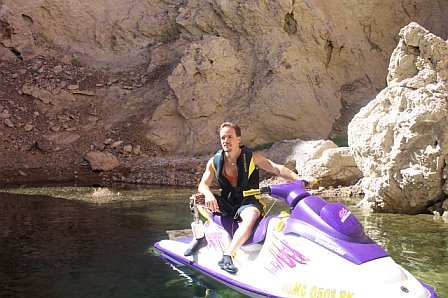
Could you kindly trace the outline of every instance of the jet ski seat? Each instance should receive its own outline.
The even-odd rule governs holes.
[[[266,237],[267,229],[269,222],[272,218],[276,217],[275,215],[271,215],[263,218],[260,218],[256,224],[253,232],[250,238],[246,241],[244,245],[254,244],[258,243],[262,243]],[[234,219],[233,216],[222,216],[218,213],[214,213],[212,218],[213,222],[214,222],[226,230],[232,238],[239,225],[240,221]]]

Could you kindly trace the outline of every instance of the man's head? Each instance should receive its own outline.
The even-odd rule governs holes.
[[[220,127],[219,131],[221,143],[222,147],[225,152],[230,152],[239,148],[239,146],[241,139],[241,131],[240,127],[236,124],[231,122],[224,122]]]
[[[234,129],[237,137],[241,137],[241,131],[240,127],[236,124],[232,122],[225,122],[221,124],[219,131],[221,134],[221,130],[226,127],[229,127]]]

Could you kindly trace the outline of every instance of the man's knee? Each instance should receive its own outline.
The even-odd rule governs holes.
[[[244,224],[245,223],[250,224],[254,224],[258,219],[261,215],[261,212],[255,207],[247,207],[241,212],[240,216]]]

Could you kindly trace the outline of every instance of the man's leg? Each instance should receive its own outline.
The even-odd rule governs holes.
[[[256,207],[250,206],[244,209],[240,214],[242,221],[239,226],[235,233],[229,246],[226,250],[224,254],[223,258],[218,264],[222,269],[227,271],[231,273],[236,273],[238,270],[233,264],[231,257],[236,252],[238,248],[242,246],[252,234],[254,226],[261,214],[261,212]]]
[[[234,234],[231,242],[229,246],[225,252],[226,255],[232,255],[236,252],[238,248],[242,246],[252,234],[254,226],[261,214],[259,210],[255,207],[251,206],[245,208],[240,214],[242,221]]]

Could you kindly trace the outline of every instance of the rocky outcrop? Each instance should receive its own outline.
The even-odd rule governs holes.
[[[350,1],[237,1],[157,0],[144,2],[133,0],[90,1],[58,0],[0,0],[0,150],[0,181],[25,182],[37,177],[57,182],[88,177],[93,173],[83,159],[89,151],[97,151],[118,157],[121,166],[97,176],[103,181],[151,184],[184,185],[196,180],[204,165],[190,166],[199,161],[177,162],[186,156],[207,156],[219,147],[216,129],[223,120],[237,121],[243,127],[243,143],[253,147],[281,140],[317,140],[343,133],[355,113],[385,87],[388,61],[398,41],[397,32],[412,20],[418,21],[432,32],[446,39],[448,30],[448,2],[443,0],[406,1],[399,3],[383,0],[354,3]],[[439,57],[413,34],[407,34],[401,49],[393,54],[388,80],[390,89],[381,95],[415,98],[421,93],[440,96],[445,91],[436,84],[426,84],[445,76],[442,65],[434,66]],[[316,176],[329,185],[340,185],[342,178],[355,182],[358,177],[351,150],[321,145],[313,159],[293,157],[287,164],[299,168],[304,175]],[[408,180],[419,181],[410,170],[399,175],[408,186]],[[412,201],[412,213],[425,203]],[[349,174],[341,171],[345,166],[354,169]],[[384,118],[378,127],[380,135],[387,132],[382,130]],[[422,131],[423,123],[408,134]],[[361,165],[363,175],[371,167]],[[435,144],[424,155],[438,149]],[[400,204],[396,210],[409,210]],[[180,154],[171,160],[166,155]],[[324,163],[331,163],[333,167],[323,167]],[[441,171],[444,180],[448,172]],[[414,159],[421,161],[417,153]]]
[[[155,103],[159,106],[155,113],[149,113],[142,119],[141,128],[146,130],[146,138],[172,153],[193,154],[208,153],[218,147],[214,130],[224,119],[238,121],[245,130],[245,142],[252,145],[287,139],[318,139],[345,133],[347,123],[358,110],[367,103],[385,86],[384,77],[390,55],[397,42],[396,33],[411,20],[419,21],[433,32],[442,35],[448,32],[447,16],[448,4],[445,0],[404,1],[398,5],[394,1],[377,0],[355,4],[351,1],[325,2],[304,0],[273,3],[269,1],[236,1],[158,0],[145,2],[132,0],[91,1],[57,0],[1,0],[0,4],[9,8],[15,18],[3,19],[0,53],[27,58],[26,49],[35,42],[36,48],[49,47],[63,59],[76,63],[116,71],[130,70],[137,66],[147,65],[148,75],[153,78],[161,77],[171,90],[169,95],[142,92],[140,102],[136,103],[136,110]],[[168,81],[161,69],[173,70]],[[14,32],[10,38],[2,32]]]
[[[411,23],[400,31],[400,40],[391,57],[387,79],[388,86],[372,101],[355,116],[348,127],[350,147],[354,150],[356,162],[363,173],[362,185],[365,193],[364,203],[376,210],[389,212],[410,213],[424,212],[429,205],[446,198],[448,193],[446,183],[448,144],[448,42],[434,35],[416,23]]]
[[[268,150],[263,154],[274,162],[282,164],[301,174],[304,179],[310,181],[318,178],[318,185],[322,187],[335,187],[351,185],[355,184],[362,176],[361,172],[358,168],[355,162],[352,150],[347,147],[339,147],[333,142],[328,140],[306,141],[298,139],[277,142]]]
[[[4,60],[8,60],[12,61],[18,57],[20,59],[31,59],[37,55],[38,50],[35,44],[31,30],[27,26],[24,20],[18,14],[11,10],[8,6],[4,5],[3,6],[0,0],[0,57]]]
[[[446,2],[440,1],[415,4],[405,3],[399,4],[378,0],[356,5],[346,2],[284,1],[275,4],[265,1],[187,1],[176,20],[182,38],[190,41],[180,63],[168,80],[175,95],[167,97],[149,122],[147,138],[174,152],[185,153],[204,152],[218,146],[215,130],[224,119],[239,122],[245,131],[243,138],[246,144],[257,144],[286,139],[321,139],[344,131],[342,123],[347,124],[354,112],[369,101],[383,88],[388,59],[397,42],[396,33],[411,19],[419,19],[437,7],[447,10]],[[432,27],[444,34],[445,23],[442,19],[443,12],[437,11],[434,16],[438,25]],[[176,130],[174,134],[169,123],[174,123],[176,128],[183,127],[182,132]]]
[[[0,4],[6,5],[26,24],[26,28],[33,33],[34,38],[39,45],[55,46],[61,51],[67,51],[76,58],[91,66],[120,68],[122,70],[128,70],[132,67],[149,64],[151,47],[163,42],[173,41],[178,37],[178,33],[175,19],[178,14],[177,10],[182,1],[159,1],[115,0],[106,2],[96,1],[51,0],[47,1],[35,0],[1,0]]]

